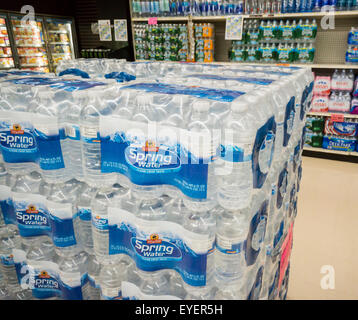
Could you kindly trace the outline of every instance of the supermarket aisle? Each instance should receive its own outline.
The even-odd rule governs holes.
[[[357,208],[358,198],[358,164],[304,157],[303,162],[303,176],[294,236],[294,244],[291,261],[291,274],[288,295],[288,299],[358,299],[358,276],[357,272],[358,260],[357,250],[358,244],[357,230],[358,226],[358,212]],[[333,266],[335,273],[335,290],[325,290],[321,288],[321,279],[325,276],[321,272],[321,267],[325,265]]]

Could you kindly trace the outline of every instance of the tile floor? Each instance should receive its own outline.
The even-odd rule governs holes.
[[[293,248],[291,259],[291,270],[288,294],[287,298],[291,300],[302,299],[350,299],[358,299],[358,210],[358,164],[345,162],[328,160],[309,157],[303,157],[303,175],[299,197],[298,214],[295,226]],[[322,278],[327,279],[329,275],[321,273],[322,266],[332,266],[334,271],[334,289],[325,289],[320,286]]]

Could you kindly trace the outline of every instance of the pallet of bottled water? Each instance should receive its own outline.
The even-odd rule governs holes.
[[[0,299],[129,300],[161,300],[282,299],[286,298],[294,220],[297,214],[297,198],[302,173],[301,158],[306,114],[312,97],[313,77],[310,69],[279,66],[242,65],[238,66],[185,63],[142,63],[116,62],[108,69],[108,59],[91,61],[88,68],[80,59],[62,66],[56,75],[14,70],[0,73],[0,209]],[[107,74],[126,74],[125,80],[113,77]]]

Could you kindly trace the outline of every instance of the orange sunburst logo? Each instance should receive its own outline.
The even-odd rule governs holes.
[[[21,125],[17,124],[13,124],[13,126],[11,130],[10,129],[11,134],[24,134],[24,129],[23,131]]]
[[[36,213],[35,214],[39,213],[39,212],[36,207],[35,205],[29,205],[26,211],[26,213],[34,213],[32,214]]]
[[[161,240],[158,234],[151,234],[148,240],[147,239],[147,244],[159,244],[162,242],[162,238]]]
[[[147,140],[144,147],[142,147],[142,150],[145,152],[157,152],[159,151],[159,147],[157,147],[154,141],[148,140]]]
[[[48,271],[41,271],[39,275],[39,278],[43,279],[47,279],[51,277],[50,276],[47,272]]]

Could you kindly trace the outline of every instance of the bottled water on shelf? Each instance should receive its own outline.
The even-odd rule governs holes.
[[[117,264],[112,261],[107,263],[103,265],[100,271],[99,277],[99,281],[101,294],[101,300],[120,300],[122,296],[122,282],[125,276],[125,269],[123,265]]]

